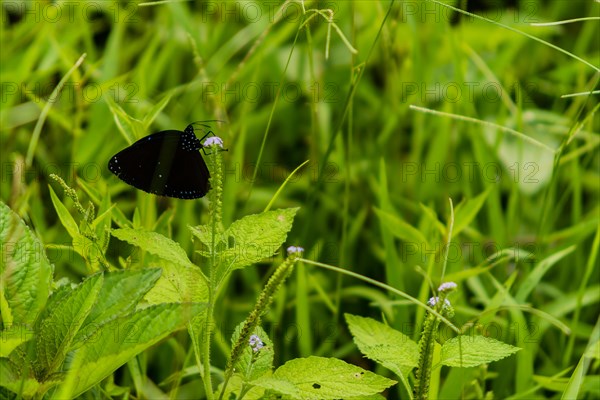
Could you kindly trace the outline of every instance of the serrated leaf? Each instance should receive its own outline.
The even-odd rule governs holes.
[[[242,379],[241,375],[235,374],[232,375],[227,384],[227,386],[223,394],[223,399],[235,399],[239,398],[241,390],[247,390],[248,386],[246,381]],[[244,392],[245,394],[243,398],[245,400],[262,400],[269,399],[269,397],[265,397],[265,388],[258,386],[254,386],[249,390]],[[215,393],[215,398],[219,398],[220,394],[222,390],[223,382],[221,382],[218,387]]]
[[[21,392],[24,397],[31,398],[36,394],[41,384],[33,377],[22,377],[20,373],[20,368],[13,362],[6,358],[0,358],[0,387],[4,387],[9,389],[15,393]]]
[[[83,324],[74,341],[79,341],[94,333],[99,327],[111,319],[127,314],[135,310],[137,305],[160,277],[161,273],[161,269],[144,269],[140,270],[127,270],[110,272],[104,273],[104,281],[96,303]]]
[[[42,244],[33,233],[13,211],[5,204],[0,201],[0,240],[1,244],[0,265],[0,311],[4,327],[25,325],[31,327],[46,303],[50,292],[53,272],[53,268],[46,256]]]
[[[111,234],[121,240],[122,240],[139,247],[142,249],[163,259],[179,265],[190,267],[194,266],[188,258],[186,253],[178,243],[160,234],[140,228],[133,229],[129,228],[113,229]]]
[[[454,367],[473,367],[492,362],[505,358],[522,349],[487,337],[479,336],[461,336],[459,342],[459,337],[455,337],[445,342],[442,347],[441,362],[444,365]]]
[[[267,390],[273,391],[290,397],[282,397],[285,399],[291,398],[294,399],[299,399],[303,398],[301,394],[299,389],[291,382],[287,380],[283,379],[277,379],[270,376],[263,376],[263,377],[252,382],[253,385],[260,387]]]
[[[265,389],[277,392],[284,395],[289,396],[294,399],[299,399],[303,398],[301,392],[294,383],[284,379],[279,379],[271,377],[262,377],[252,382],[252,385],[258,386]]]
[[[34,330],[24,325],[13,325],[7,328],[6,328],[0,332],[0,357],[8,357],[13,350],[22,344],[30,340],[34,337]]]
[[[72,242],[73,250],[82,257],[88,266],[91,271],[100,271],[100,261],[102,258],[101,250],[98,244],[82,234],[77,233]]]
[[[395,384],[397,382],[337,359],[312,356],[307,358],[300,358],[289,361],[275,371],[273,375],[273,379],[287,381],[293,384],[298,391],[299,396],[293,396],[300,399],[336,399],[376,394]]]
[[[49,191],[51,196],[51,200],[54,206],[56,212],[62,224],[72,238],[76,238],[79,234],[79,228],[76,222],[72,216],[64,205],[55,193],[51,186],[49,186]]]
[[[289,208],[264,212],[260,214],[248,215],[232,223],[225,233],[225,238],[233,241],[233,246],[220,254],[223,260],[228,260],[223,263],[230,271],[242,268],[261,261],[273,255],[285,241],[287,237],[287,233],[291,230],[295,215],[299,208]]]
[[[216,279],[217,284],[232,271],[261,261],[273,255],[285,241],[288,233],[291,229],[294,217],[299,208],[290,208],[264,212],[260,214],[248,215],[234,222],[223,234],[216,238],[218,247],[230,245],[218,254],[218,268]],[[212,245],[212,235],[208,226],[189,227],[194,236],[210,249]],[[209,252],[200,250],[199,253],[207,257],[211,256]]]
[[[39,315],[38,320],[41,321],[47,318],[50,313],[68,296],[77,285],[67,283],[63,285],[58,287],[50,296],[47,300],[46,306]]]
[[[424,235],[417,229],[394,215],[376,208],[375,211],[381,222],[389,231],[392,235],[408,242],[416,242],[422,244],[427,244],[428,242]]]
[[[372,319],[349,314],[345,314],[345,317],[356,344],[361,352],[367,357],[381,364],[395,373],[399,376],[404,376],[401,371],[401,367],[416,367],[418,362],[418,345],[407,336],[396,330],[382,323]]]
[[[156,283],[144,298],[149,304],[172,303],[198,302],[202,303],[208,301],[208,285],[205,277],[197,266],[186,267],[168,262],[161,264],[162,274]]]
[[[232,236],[236,241],[235,246],[246,244],[256,246],[262,245],[277,248],[285,241],[287,234],[291,229],[294,217],[299,208],[288,208],[269,211],[258,214],[248,215],[232,223],[226,232],[226,236]],[[273,254],[272,250],[269,256]]]
[[[73,352],[69,366],[79,366],[67,373],[76,375],[72,392],[72,397],[76,397],[105,378],[137,354],[157,343],[175,331],[184,328],[190,319],[205,309],[205,304],[160,304],[137,311],[132,314],[114,319],[103,325],[92,338],[84,342],[82,346]]]
[[[274,353],[273,345],[270,339],[262,328],[258,326],[254,330],[253,334],[258,336],[265,346],[255,355],[249,344],[244,348],[244,351],[234,366],[236,374],[239,374],[245,382],[254,380],[271,371],[273,365]],[[244,322],[242,322],[237,326],[233,335],[232,336],[232,344],[236,343],[240,335]],[[254,355],[256,357],[253,362]]]
[[[36,348],[37,364],[40,370],[37,376],[43,378],[56,371],[64,360],[76,335],[95,303],[103,282],[103,274],[97,274],[88,278],[65,296],[48,314],[45,318],[40,321],[36,338]]]
[[[490,188],[474,198],[461,202],[455,209],[455,216],[453,230],[453,236],[457,235],[471,223],[478,213],[488,196],[492,188],[490,185]]]
[[[210,226],[206,225],[198,225],[200,226],[193,227],[189,226],[189,228],[194,237],[198,239],[203,244],[208,247],[212,246],[212,235],[211,231]],[[222,239],[217,236],[216,241],[218,242]]]

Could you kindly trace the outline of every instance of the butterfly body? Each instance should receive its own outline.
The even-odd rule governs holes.
[[[203,197],[210,190],[209,180],[210,174],[200,152],[203,146],[201,142],[196,136],[192,125],[188,125],[184,131],[171,130],[161,131],[145,137],[137,141],[115,155],[109,160],[108,169],[123,181],[141,190],[157,195],[185,199],[193,199]]]

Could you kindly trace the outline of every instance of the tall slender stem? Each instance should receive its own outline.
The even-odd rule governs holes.
[[[209,196],[210,200],[209,213],[209,225],[211,228],[211,246],[209,268],[208,297],[208,302],[203,333],[203,349],[202,353],[203,363],[203,377],[205,390],[207,399],[214,400],[212,380],[210,375],[211,357],[212,324],[214,312],[216,293],[216,270],[218,266],[217,258],[218,244],[217,238],[222,232],[222,197],[223,191],[222,158],[218,146],[212,146],[212,150],[209,157],[209,161],[211,165],[212,175],[210,181],[212,189]]]

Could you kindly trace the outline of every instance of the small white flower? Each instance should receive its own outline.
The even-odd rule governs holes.
[[[259,342],[253,347],[253,351],[256,352],[260,351],[264,346],[264,344],[261,340],[261,342]]]
[[[454,282],[445,282],[441,284],[438,289],[439,292],[446,292],[451,291],[457,288],[457,284]]]
[[[299,253],[297,254],[304,252],[304,248],[297,246],[289,246],[287,249],[288,256],[289,255],[294,254]]]
[[[260,341],[260,338],[256,335],[251,335],[251,337],[249,339],[249,343],[251,346]]]
[[[216,136],[213,136],[206,139],[203,145],[205,147],[209,147],[213,145],[217,145],[223,148],[223,141],[220,137]]]
[[[439,301],[439,297],[435,296],[437,297],[431,297],[428,302],[427,304],[432,307],[436,305]],[[444,302],[444,306],[446,307],[450,307],[451,305],[450,301],[447,299],[445,299]]]
[[[254,352],[258,352],[260,350],[264,347],[264,344],[257,335],[252,335],[249,340],[249,344],[250,346]]]

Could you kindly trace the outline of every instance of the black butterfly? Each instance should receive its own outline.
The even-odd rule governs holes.
[[[142,138],[112,157],[108,164],[108,169],[123,181],[139,189],[153,194],[183,199],[191,199],[200,198],[206,195],[210,188],[209,180],[210,176],[208,169],[200,151],[204,146],[194,133],[193,123],[186,127],[184,131],[171,130],[161,131]],[[213,132],[209,131],[202,139]],[[207,128],[211,127],[201,124]]]

